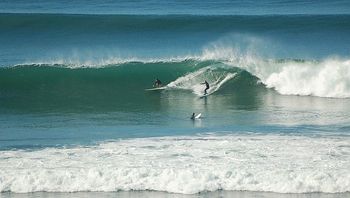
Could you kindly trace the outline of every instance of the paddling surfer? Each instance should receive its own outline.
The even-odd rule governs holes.
[[[196,119],[195,118],[195,113],[193,113],[191,117],[192,120]]]

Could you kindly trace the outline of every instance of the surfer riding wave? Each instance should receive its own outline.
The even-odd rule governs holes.
[[[162,85],[162,83],[157,77],[154,83],[153,87],[161,87]]]
[[[205,82],[200,84],[205,84],[206,86],[205,90],[204,91],[204,95],[207,95],[207,91],[210,87],[208,82],[205,80]]]

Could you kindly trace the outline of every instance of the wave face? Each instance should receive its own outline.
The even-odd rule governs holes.
[[[191,59],[161,62],[129,62],[106,65],[96,65],[38,64],[23,65],[0,69],[0,96],[3,109],[24,109],[28,108],[48,110],[53,109],[69,109],[91,107],[103,110],[109,107],[113,107],[117,109],[133,109],[141,107],[147,107],[150,102],[149,95],[145,94],[144,89],[151,88],[155,78],[160,78],[166,86],[166,93],[177,93],[181,91],[189,97],[194,94],[199,96],[203,94],[204,86],[200,84],[206,79],[211,86],[209,92],[215,95],[228,94],[244,94],[250,91],[255,93],[259,90],[263,92],[270,88],[283,95],[299,95],[340,98],[350,98],[350,92],[350,64],[350,60],[330,59],[319,61],[295,60],[267,60],[247,55],[234,55],[225,48],[226,52],[221,53],[211,51],[209,55],[207,50],[199,57]],[[222,57],[225,53],[230,55]],[[221,55],[216,57],[216,53]],[[153,105],[148,107],[152,109]]]
[[[83,67],[70,68],[66,65],[25,65],[14,67],[0,69],[0,93],[2,106],[8,109],[29,109],[40,109],[49,111],[55,109],[74,109],[94,107],[97,110],[105,110],[112,107],[118,110],[128,109],[128,111],[141,108],[153,109],[150,97],[145,90],[152,87],[155,78],[160,78],[167,87],[167,92],[175,92],[179,90],[188,91],[198,95],[203,95],[203,85],[199,85],[206,80],[212,85],[208,93],[217,92],[224,84],[226,85],[239,72],[243,72],[238,68],[225,67],[223,63],[208,61],[200,61],[188,60],[179,62],[132,62],[87,68]],[[248,77],[248,81],[257,82],[253,76]]]
[[[134,139],[103,143],[93,147],[51,148],[28,152],[23,150],[11,151],[0,151],[0,192],[34,192],[38,191],[53,192],[150,190],[189,194],[206,191],[225,190],[254,191],[264,191],[286,193],[327,192],[325,193],[350,192],[350,154],[350,140],[348,136],[342,137],[316,137],[265,135],[236,135],[212,136]]]

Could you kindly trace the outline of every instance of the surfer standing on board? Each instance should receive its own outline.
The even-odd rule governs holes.
[[[153,87],[161,87],[162,85],[162,83],[157,77],[154,83]]]
[[[205,90],[204,91],[204,95],[207,95],[207,91],[210,87],[208,82],[205,80],[205,82],[200,84],[205,84],[206,86]]]

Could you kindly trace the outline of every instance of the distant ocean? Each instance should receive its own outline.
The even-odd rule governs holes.
[[[73,192],[76,197],[221,197],[243,196],[250,197],[349,197],[350,188],[350,1],[285,1],[281,0],[245,1],[118,1],[1,0],[0,5],[0,197],[69,197]],[[148,91],[157,77],[166,86],[164,90]],[[208,97],[201,97],[204,93],[203,81],[209,81]],[[202,114],[202,119],[190,119],[193,112]]]

